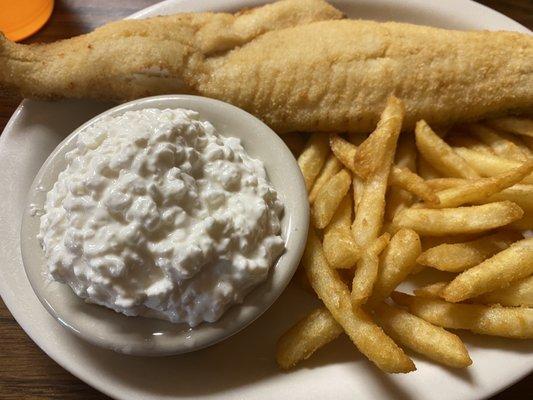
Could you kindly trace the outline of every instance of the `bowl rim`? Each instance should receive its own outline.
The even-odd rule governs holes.
[[[264,123],[244,110],[219,100],[191,95],[161,95],[137,99],[106,110],[84,123],[63,139],[48,157],[39,170],[29,189],[20,230],[21,252],[25,273],[36,296],[50,314],[62,325],[79,337],[94,345],[126,354],[145,356],[158,356],[180,354],[198,350],[215,344],[237,333],[249,325],[269,309],[289,283],[297,268],[304,251],[309,223],[309,206],[304,180],[298,165],[291,152],[280,137]],[[44,255],[36,237],[39,227],[39,219],[30,211],[43,203],[50,186],[57,180],[57,174],[64,169],[64,154],[74,147],[79,133],[104,118],[146,108],[186,108],[203,114],[218,113],[221,123],[213,123],[220,134],[225,135],[224,120],[230,125],[234,124],[257,128],[240,136],[246,151],[253,157],[261,159],[272,184],[285,204],[285,213],[282,219],[282,232],[287,250],[270,269],[267,280],[255,287],[245,297],[243,303],[232,305],[215,323],[203,323],[194,328],[184,324],[178,324],[141,317],[133,318],[138,321],[149,321],[145,325],[176,327],[162,334],[154,331],[148,340],[145,332],[139,336],[132,336],[132,331],[109,334],[108,329],[113,324],[120,326],[123,332],[124,325],[131,325],[132,318],[115,312],[105,307],[87,303],[75,295],[68,285],[47,281],[45,270]],[[75,312],[66,305],[59,305],[52,291],[61,291],[80,308]],[[282,168],[288,183],[282,188],[272,181],[272,172],[279,176],[279,171],[273,171],[273,167]],[[270,146],[257,146],[250,150],[248,140],[260,138]],[[276,159],[264,159],[256,153],[258,149],[275,154]]]

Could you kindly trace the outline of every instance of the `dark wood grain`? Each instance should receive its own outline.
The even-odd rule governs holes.
[[[0,299],[0,400],[48,399],[95,399],[102,400],[107,398],[68,373],[53,361],[36,346],[15,321]],[[98,26],[110,21],[122,18],[132,13],[157,2],[157,0],[123,0],[119,1],[99,0],[56,0],[54,12],[47,26],[26,42],[48,42],[88,32]],[[508,16],[533,30],[533,0],[484,0],[479,2]],[[492,400],[530,400],[533,392],[533,376],[530,376],[496,396]],[[4,129],[5,125],[20,102],[18,98],[0,98],[0,132]],[[504,364],[496,368],[505,368]]]

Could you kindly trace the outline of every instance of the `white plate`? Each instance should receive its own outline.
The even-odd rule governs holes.
[[[32,291],[23,271],[19,242],[19,225],[27,191],[38,169],[57,144],[76,127],[110,106],[106,104],[82,101],[68,101],[56,103],[25,101],[10,121],[0,139],[0,186],[3,191],[0,213],[0,263],[2,271],[0,294],[13,315],[33,340],[57,362],[79,378],[112,397],[127,400],[146,400],[170,398],[263,399],[373,399],[390,398],[413,399],[479,399],[487,397],[513,383],[533,370],[533,356],[530,342],[508,340],[461,334],[469,348],[474,365],[464,371],[452,371],[414,356],[419,371],[408,375],[390,376],[381,373],[360,355],[346,339],[339,339],[292,373],[280,373],[275,364],[273,356],[277,336],[314,305],[308,295],[292,287],[285,292],[270,310],[245,330],[222,343],[195,353],[163,358],[146,358],[121,355],[89,345],[68,332],[47,313]],[[529,32],[517,23],[485,7],[466,0],[429,1],[425,0],[342,0],[333,3],[353,17],[396,20],[459,29],[501,29]],[[140,17],[184,11],[231,10],[261,4],[255,0],[169,0],[135,14]]]

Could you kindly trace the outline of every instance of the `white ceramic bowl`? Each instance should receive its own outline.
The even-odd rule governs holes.
[[[281,139],[269,128],[255,117],[232,105],[215,100],[196,96],[176,95],[164,95],[136,100],[113,108],[95,117],[77,129],[61,142],[44,163],[31,186],[21,228],[21,249],[26,274],[36,294],[47,310],[63,325],[84,339],[96,345],[124,353],[139,355],[168,355],[188,352],[212,345],[236,333],[251,323],[270,307],[286,287],[297,267],[305,246],[309,219],[309,209],[304,181],[294,157]],[[231,307],[216,323],[204,323],[192,329],[187,325],[140,317],[128,317],[101,306],[86,303],[74,294],[67,285],[49,281],[45,274],[45,263],[44,254],[36,238],[39,228],[39,218],[30,214],[30,207],[42,208],[46,195],[57,179],[58,174],[66,167],[64,155],[75,146],[79,132],[106,116],[115,116],[131,110],[138,110],[145,108],[183,108],[197,111],[202,119],[209,120],[222,135],[239,137],[249,155],[263,161],[269,177],[285,206],[285,211],[282,221],[282,234],[286,244],[286,251],[272,268],[266,281],[252,291],[244,300],[243,304]]]

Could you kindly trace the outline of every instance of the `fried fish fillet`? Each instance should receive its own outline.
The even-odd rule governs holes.
[[[321,0],[284,0],[270,5],[234,14],[214,13],[180,14],[143,20],[127,20],[111,23],[89,34],[50,44],[21,46],[0,38],[0,86],[32,98],[91,98],[123,101],[144,96],[168,93],[191,93],[215,98],[231,103],[256,115],[277,131],[333,131],[368,132],[374,127],[389,95],[393,94],[402,99],[406,107],[406,127],[412,127],[417,120],[424,119],[431,124],[466,121],[509,112],[530,113],[533,109],[533,36],[509,32],[463,32],[399,23],[343,19],[342,13]]]

